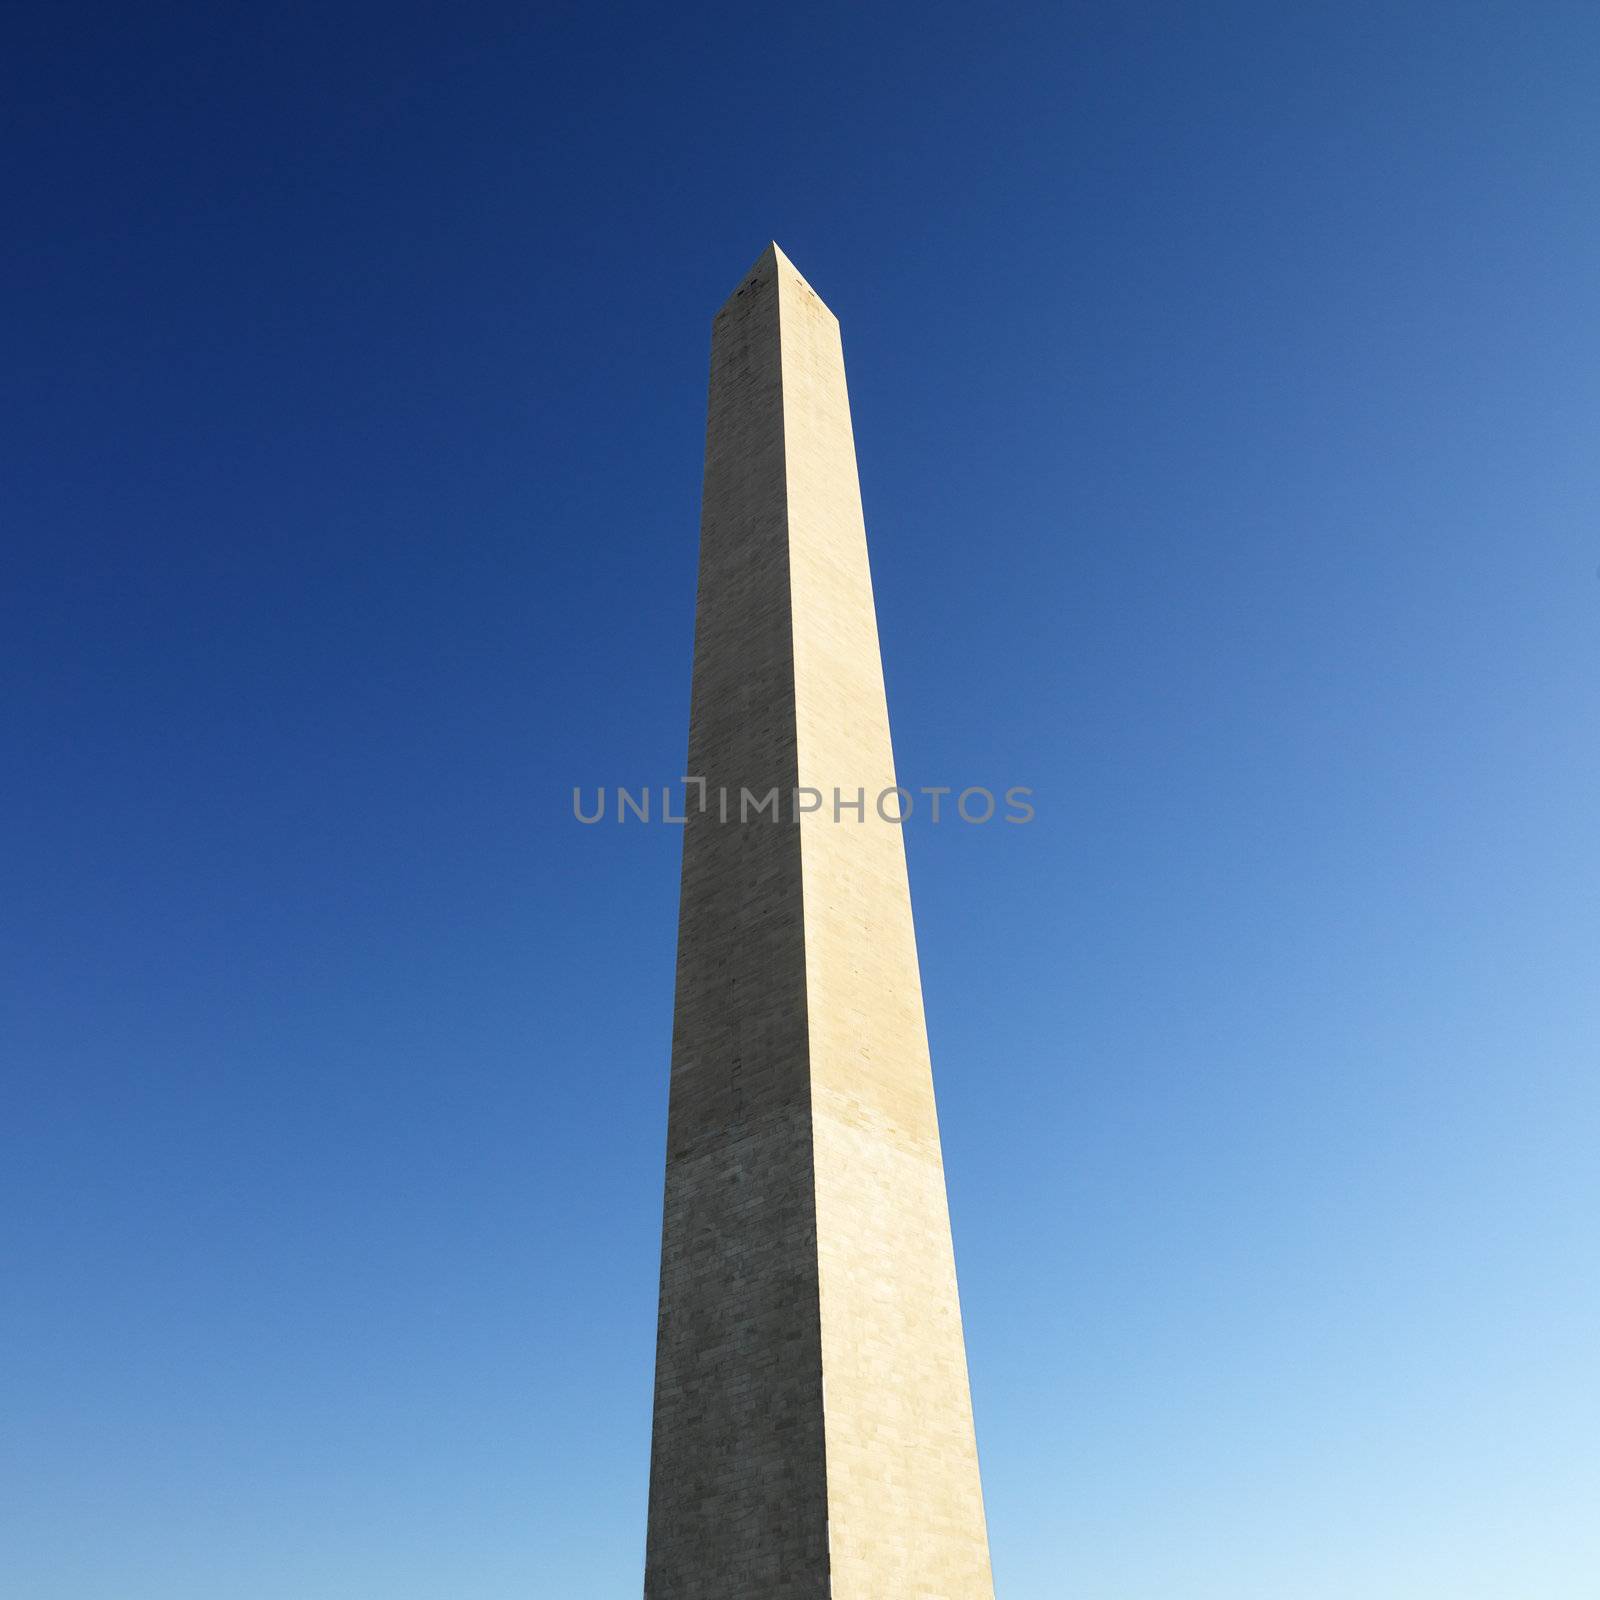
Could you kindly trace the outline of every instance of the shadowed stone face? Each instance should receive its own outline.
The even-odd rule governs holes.
[[[780,821],[690,810],[684,840],[645,1596],[653,1600],[993,1600],[901,830],[875,815],[871,798],[895,783],[838,322],[773,245],[714,322],[688,771],[716,792],[783,795]],[[868,796],[863,820],[826,804],[795,819],[789,798],[798,787]]]

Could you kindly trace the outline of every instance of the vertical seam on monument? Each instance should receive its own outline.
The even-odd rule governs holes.
[[[783,270],[786,259],[772,240],[775,306],[778,330],[778,385],[783,484],[784,554],[788,599],[789,657],[791,674],[795,792],[792,801],[798,908],[801,932],[800,994],[805,1055],[804,1090],[806,1105],[807,1149],[810,1160],[808,1178],[813,1235],[812,1247],[817,1315],[817,1386],[825,1416],[827,1375],[822,1355],[820,1289],[821,1279],[820,1234],[818,1223],[814,1104],[810,1023],[809,956],[805,911],[804,832],[798,808],[798,792],[801,780],[799,664],[796,645],[788,427],[789,417],[785,369],[787,351],[784,322]],[[826,1426],[818,1430],[821,1457],[823,1600],[832,1594]]]
[[[816,1065],[810,1020],[812,943],[810,926],[806,919],[806,829],[797,805],[795,820],[802,950],[801,993],[807,1009],[806,1050],[807,1135],[811,1161],[811,1202],[815,1223],[814,1256],[818,1334],[819,1391],[826,1420],[828,1376],[822,1333],[822,1264],[819,1185],[816,1150],[815,1079]],[[792,485],[789,442],[789,394],[784,380],[793,346],[785,337],[784,266],[797,284],[805,282],[773,243],[776,285],[778,289],[780,410],[783,419],[785,548],[790,602],[790,658],[793,663],[796,785],[801,785],[807,769],[802,748],[800,662],[795,621],[794,563],[792,537]],[[825,1419],[821,1432],[824,1600],[831,1600],[834,1590],[832,1530],[833,1486],[829,1472],[827,1428]]]

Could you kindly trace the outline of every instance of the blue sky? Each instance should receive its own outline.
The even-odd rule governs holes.
[[[899,767],[905,782],[1033,786],[1031,827],[910,827],[908,842],[999,1593],[1011,1600],[1591,1600],[1600,1584],[1597,789],[1600,20],[1583,4],[719,7],[79,6],[16,15],[7,54],[3,533],[3,1142],[5,1434],[0,1584],[27,1600],[574,1600],[640,1592],[679,837],[667,828],[575,826],[570,787],[675,777],[685,743],[706,358],[712,312],[774,236],[843,320]]]

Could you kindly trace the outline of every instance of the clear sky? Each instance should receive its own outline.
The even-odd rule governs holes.
[[[907,836],[997,1577],[1002,1600],[1585,1600],[1600,1594],[1600,1092],[1596,1089],[1600,570],[1600,14],[1584,3],[945,6],[77,5],[13,10],[4,83],[3,954],[1,1589],[20,1600],[596,1600],[640,1593],[679,834],[571,821],[571,786],[662,781],[683,770],[709,319],[772,237],[843,320],[899,768],[905,782],[1033,786],[1032,826],[911,826]]]

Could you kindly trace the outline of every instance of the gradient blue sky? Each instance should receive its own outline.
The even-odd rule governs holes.
[[[13,11],[5,71],[3,973],[4,1431],[0,1587],[20,1600],[574,1600],[640,1593],[679,835],[571,822],[570,786],[676,777],[685,741],[706,357],[712,313],[773,236],[843,319],[900,770],[906,782],[1034,786],[1032,827],[911,827],[908,844],[1001,1600],[1591,1600],[1600,1590],[1600,1093],[1596,1090],[1600,320],[1600,13],[1562,3],[733,7],[67,4]]]

